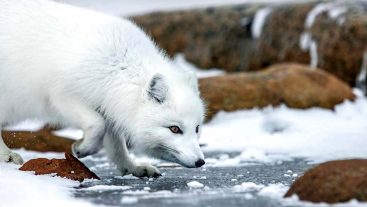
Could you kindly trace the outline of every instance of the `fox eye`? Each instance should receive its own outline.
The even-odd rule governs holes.
[[[172,133],[177,134],[183,134],[182,130],[177,126],[171,126],[169,127],[168,127]]]
[[[199,131],[199,129],[200,125],[197,125],[196,128],[195,132],[196,131],[197,134]]]

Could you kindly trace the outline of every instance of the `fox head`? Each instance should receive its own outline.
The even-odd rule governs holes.
[[[204,118],[204,104],[200,97],[197,78],[194,73],[179,72],[180,77],[172,78],[168,78],[161,74],[157,73],[149,80],[143,92],[142,103],[137,116],[134,133],[133,148],[135,153],[140,153],[160,159],[176,163],[189,168],[200,167],[205,164],[204,157],[199,145],[199,139]]]

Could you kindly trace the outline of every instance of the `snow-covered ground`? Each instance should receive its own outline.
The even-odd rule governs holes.
[[[78,181],[72,181],[57,177],[53,177],[49,175],[34,176],[32,172],[25,172],[17,170],[20,166],[7,163],[0,163],[0,207],[14,207],[18,206],[20,207],[25,206],[29,207],[50,206],[78,206],[82,207],[87,206],[93,206],[93,205],[83,200],[72,198],[72,193],[70,189],[79,185]],[[16,150],[26,161],[37,157],[54,158],[61,158],[63,154],[57,153],[45,153],[31,152],[23,150]]]

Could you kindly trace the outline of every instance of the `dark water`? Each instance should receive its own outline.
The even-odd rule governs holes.
[[[305,160],[296,160],[272,164],[254,164],[237,167],[207,167],[195,169],[187,169],[179,167],[173,167],[159,168],[164,175],[157,179],[138,179],[132,176],[124,177],[120,176],[113,166],[109,165],[102,156],[96,159],[88,159],[84,161],[94,171],[102,178],[100,181],[89,181],[82,183],[80,187],[75,191],[75,197],[91,201],[92,203],[110,206],[145,206],[149,207],[172,206],[178,207],[189,206],[196,206],[229,207],[233,206],[250,207],[267,207],[284,206],[279,199],[258,195],[256,190],[243,192],[238,192],[233,190],[235,185],[239,185],[244,182],[251,182],[266,185],[280,183],[289,186],[296,178],[294,174],[302,175],[305,170],[311,167]],[[131,189],[116,189],[86,190],[86,188],[97,185],[129,186]],[[186,184],[192,181],[198,181],[206,187],[200,188],[191,188]]]

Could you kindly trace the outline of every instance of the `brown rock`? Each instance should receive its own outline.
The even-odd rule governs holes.
[[[36,132],[28,131],[2,131],[1,133],[5,144],[11,148],[24,148],[30,150],[44,152],[54,151],[55,152],[67,152],[71,153],[71,145],[74,141],[74,140],[63,137],[56,136],[51,133],[53,130],[48,127],[46,127]]]
[[[201,68],[220,68],[229,72],[255,70],[259,70],[274,64],[284,62],[296,62],[310,65],[310,52],[302,50],[300,46],[300,40],[302,33],[309,32],[317,45],[318,67],[332,73],[352,86],[355,86],[357,76],[361,68],[363,56],[367,43],[367,26],[366,3],[362,1],[356,1],[350,2],[346,1],[337,3],[347,8],[347,12],[343,14],[344,20],[331,18],[326,11],[319,14],[311,28],[305,28],[305,23],[308,13],[320,2],[272,5],[272,12],[266,19],[261,36],[257,39],[251,38],[251,29],[255,14],[260,8],[269,7],[269,5],[253,4],[246,4],[229,7],[220,7],[198,10],[179,11],[154,13],[141,16],[131,17],[134,21],[152,35],[159,45],[165,49],[172,56],[177,53],[183,53],[188,60]]]
[[[324,202],[331,203],[346,202],[352,199],[356,199],[360,201],[367,201],[367,159],[344,160],[332,161],[321,164],[309,170],[301,177],[296,180],[285,195],[286,198],[296,193],[301,200],[315,202]]]
[[[55,175],[65,178],[73,180],[82,181],[85,179],[100,179],[96,174],[91,171],[81,162],[70,153],[65,153],[65,159],[51,159],[51,160],[44,158],[32,159],[25,163],[19,170],[26,171],[34,171],[36,175],[49,174],[57,173]]]
[[[355,97],[350,87],[330,74],[319,69],[312,69],[305,65],[293,64],[278,64],[259,72],[243,73],[232,74],[220,76],[205,78],[199,80],[201,95],[206,102],[208,107],[208,117],[209,119],[217,112],[221,110],[228,111],[232,111],[242,109],[248,109],[256,107],[264,107],[270,105],[276,106],[283,103],[292,108],[302,108],[319,107],[331,109],[336,105],[347,99],[351,100]]]

